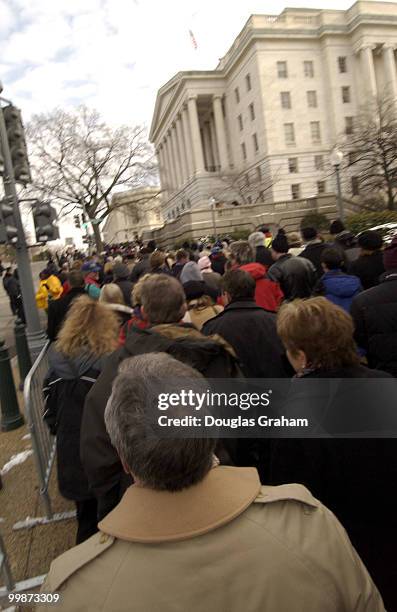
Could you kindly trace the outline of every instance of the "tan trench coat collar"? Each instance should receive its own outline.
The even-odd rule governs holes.
[[[151,543],[184,540],[209,532],[231,521],[245,511],[256,498],[260,490],[261,486],[256,469],[220,466],[211,470],[203,481],[194,486],[179,492],[157,491],[133,485],[127,490],[118,506],[97,525],[101,531],[109,535],[125,541]]]

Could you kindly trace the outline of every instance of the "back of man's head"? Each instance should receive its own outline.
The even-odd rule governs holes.
[[[244,240],[236,241],[230,244],[230,250],[233,258],[238,265],[244,265],[253,262],[255,258],[253,250],[250,245],[248,241]]]
[[[331,247],[323,250],[321,257],[321,261],[328,270],[336,270],[342,268],[344,264],[343,252],[338,248]]]
[[[72,288],[80,288],[84,287],[84,277],[80,270],[71,270],[71,271],[68,276],[68,280],[71,287]]]
[[[176,253],[176,260],[177,262],[188,261],[189,257],[189,256],[188,252],[184,249],[178,249]]]
[[[232,271],[226,272],[222,278],[221,284],[223,292],[227,293],[230,297],[231,301],[253,299],[255,294],[256,284],[254,279],[246,272],[242,270],[236,270]]]
[[[318,230],[314,227],[303,227],[301,230],[301,234],[304,241],[308,241],[313,240],[318,236]]]
[[[145,487],[157,490],[179,491],[200,482],[211,469],[216,440],[207,438],[159,437],[153,427],[161,413],[171,418],[180,418],[192,411],[182,403],[168,402],[168,395],[177,393],[184,389],[205,394],[208,385],[202,375],[192,368],[178,361],[166,353],[149,353],[122,361],[119,373],[113,384],[112,393],[105,410],[105,424],[111,440],[125,466],[138,481]],[[167,403],[167,412],[159,413],[160,400]]]
[[[141,295],[141,303],[145,317],[151,325],[170,323],[178,323],[183,317],[186,311],[186,300],[184,291],[182,285],[177,279],[165,274],[158,274],[147,279],[142,286]]]

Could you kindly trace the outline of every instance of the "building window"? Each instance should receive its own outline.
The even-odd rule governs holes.
[[[324,166],[324,164],[323,155],[315,155],[314,158],[314,165],[316,170],[323,170]]]
[[[292,185],[291,186],[291,195],[293,200],[301,199],[300,198],[300,184],[294,184]]]
[[[317,191],[319,195],[322,194],[324,194],[326,191],[326,182],[324,181],[318,181],[317,184]]]
[[[246,83],[247,91],[250,91],[252,87],[251,85],[251,81],[250,74],[247,74],[245,78]]]
[[[239,89],[237,86],[234,90],[235,95],[236,103],[239,103],[240,102],[240,98]]]
[[[345,134],[349,135],[352,134],[353,134],[354,128],[353,121],[353,117],[345,117]]]
[[[352,177],[351,178],[351,187],[352,195],[354,196],[358,196],[359,194],[359,181],[358,177],[354,176]]]
[[[253,141],[254,151],[257,152],[259,151],[259,147],[258,138],[256,133],[255,132],[252,136]]]
[[[306,77],[313,78],[314,76],[314,68],[313,61],[305,61],[303,62],[304,66],[304,76]]]
[[[317,92],[315,91],[307,91],[307,99],[308,107],[311,108],[317,108]]]
[[[243,129],[243,122],[242,115],[240,114],[237,119],[238,121],[238,126],[240,131],[244,130]]]
[[[281,107],[284,109],[291,109],[291,99],[290,92],[282,92],[280,93],[281,103]]]
[[[259,201],[264,202],[265,200],[265,191],[263,190],[259,192],[258,197]]]
[[[251,121],[255,120],[255,112],[254,105],[252,102],[249,106],[249,110]]]
[[[246,147],[245,143],[242,143],[241,145],[242,157],[244,161],[247,159]]]
[[[292,123],[284,123],[284,129],[285,141],[286,145],[290,145],[295,144],[295,137],[294,124]]]
[[[191,203],[189,199],[187,199],[186,202],[186,208],[189,209],[191,208]]]
[[[259,165],[256,169],[256,179],[257,181],[261,181],[262,179],[262,175],[261,168]]]
[[[338,57],[338,64],[339,72],[342,73],[346,73],[347,71],[347,64],[346,57],[342,56]]]
[[[350,103],[351,101],[350,92],[350,88],[349,86],[345,86],[341,88],[342,90],[342,102],[345,103]]]
[[[247,203],[251,205],[252,203],[252,198],[253,197],[249,196],[247,198]]]
[[[289,158],[288,161],[288,165],[289,173],[297,173],[298,171],[298,158],[294,157],[295,158]]]
[[[278,61],[277,64],[277,68],[278,78],[287,78],[288,76],[287,62],[285,61]]]
[[[311,123],[310,121],[311,138],[313,143],[318,143],[321,141],[320,122],[318,121],[312,121]]]

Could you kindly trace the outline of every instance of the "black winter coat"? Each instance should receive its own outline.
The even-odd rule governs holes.
[[[71,288],[68,293],[57,300],[53,300],[49,301],[48,314],[47,335],[50,341],[55,341],[70,307],[76,298],[86,294],[84,288]]]
[[[43,416],[52,434],[57,436],[56,440],[58,481],[59,490],[64,497],[76,501],[82,501],[94,497],[89,489],[89,485],[80,460],[80,432],[85,398],[98,377],[102,366],[102,360],[87,355],[72,360],[50,348],[49,359],[50,367],[44,382],[45,412]]]
[[[359,277],[364,290],[368,289],[379,284],[380,277],[385,271],[383,263],[383,255],[381,251],[377,251],[367,255],[360,255],[356,260],[352,262],[348,269],[349,274]]]
[[[268,271],[268,277],[275,282],[279,283],[286,300],[290,301],[299,298],[306,298],[311,296],[316,280],[316,271],[314,266],[307,258],[295,257],[289,254],[286,254],[281,257],[272,265]]]
[[[366,350],[369,367],[385,370],[397,378],[397,269],[387,271],[380,279],[380,284],[365,291],[356,296],[352,302],[351,313],[355,326],[355,338],[358,346]]]
[[[242,300],[229,303],[222,312],[204,324],[202,331],[204,335],[218,334],[226,340],[234,349],[239,359],[244,376],[251,378],[280,378],[286,376],[284,357],[284,350],[276,330],[276,315],[267,311],[256,305],[254,300]]]
[[[111,392],[112,383],[117,375],[119,365],[125,358],[152,352],[165,352],[195,368],[205,376],[211,378],[226,378],[238,376],[241,372],[235,359],[221,343],[206,337],[190,325],[160,325],[151,329],[142,330],[131,326],[124,346],[119,348],[107,359],[101,374],[87,397],[84,409],[81,442],[81,458],[90,484],[98,500],[98,514],[100,520],[117,505],[126,488],[131,484],[131,479],[125,475],[116,451],[112,445],[104,425],[104,411]]]
[[[149,272],[150,268],[149,257],[149,255],[144,255],[141,261],[137,262],[134,266],[130,276],[130,279],[132,283],[136,283],[139,279],[140,277]]]
[[[123,279],[118,279],[114,281],[114,285],[115,283],[121,290],[123,295],[124,301],[127,306],[131,307],[131,294],[133,287],[133,283],[127,278],[121,278]]]
[[[263,484],[278,485],[293,482],[303,484],[336,515],[344,527],[382,595],[387,610],[397,610],[397,567],[395,559],[395,551],[397,547],[397,497],[393,492],[394,484],[397,480],[397,440],[384,438],[359,438],[285,439],[263,440],[260,472]],[[360,382],[364,378],[385,378],[387,374],[360,366],[328,372],[317,371],[303,378],[358,378],[356,390],[360,391]],[[351,408],[348,394],[343,394],[343,382],[339,386],[331,406],[327,407],[329,411],[337,411],[341,414]],[[376,390],[384,388],[379,380],[373,387],[374,398],[370,405],[376,411],[380,408]],[[389,401],[389,409],[397,406],[395,394]],[[293,393],[298,402],[297,408],[305,404]],[[387,386],[395,382],[389,377],[386,382]],[[299,385],[300,380],[293,381],[293,386]],[[367,398],[363,398],[363,405],[368,404]],[[363,386],[363,395],[368,387]]]
[[[311,261],[315,268],[318,279],[323,275],[324,271],[321,264],[321,257],[324,250],[330,246],[328,243],[316,241],[316,242],[309,243],[299,255],[299,257],[303,257]]]

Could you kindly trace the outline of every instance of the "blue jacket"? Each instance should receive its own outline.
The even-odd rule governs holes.
[[[341,307],[345,310],[350,313],[351,304],[354,297],[363,290],[360,279],[355,276],[346,274],[339,270],[334,270],[324,273],[320,280],[320,285],[315,292],[315,293],[324,295],[328,300]]]

